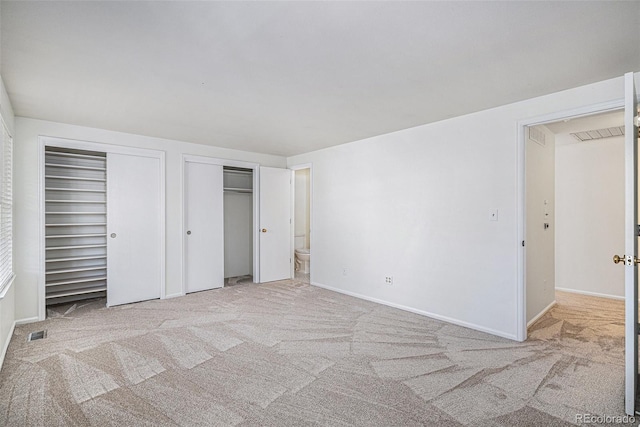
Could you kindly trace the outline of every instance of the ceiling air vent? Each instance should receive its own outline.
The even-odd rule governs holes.
[[[580,141],[588,141],[620,136],[624,136],[624,126],[617,126],[608,128],[571,133],[571,135]]]
[[[529,139],[543,146],[546,145],[546,136],[544,132],[537,128],[533,127],[529,127]]]

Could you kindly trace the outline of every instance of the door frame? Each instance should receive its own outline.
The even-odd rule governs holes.
[[[130,147],[105,143],[46,136],[40,135],[38,139],[38,170],[39,178],[38,183],[39,213],[39,260],[38,291],[37,295],[38,305],[38,322],[46,319],[46,250],[45,225],[46,221],[45,210],[45,146],[129,155],[154,158],[160,160],[160,222],[161,226],[160,235],[161,245],[159,249],[161,254],[160,263],[160,299],[165,299],[166,295],[166,178],[165,151]]]
[[[186,197],[185,184],[186,186],[185,174],[186,170],[185,166],[187,162],[210,164],[222,166],[250,169],[253,171],[253,190],[252,194],[253,212],[253,283],[259,283],[260,275],[259,263],[260,259],[259,242],[259,233],[257,232],[259,228],[259,176],[260,164],[254,163],[217,158],[197,155],[183,154],[180,166],[180,186],[181,208],[181,253],[181,294],[171,296],[179,296],[186,295],[186,236],[185,231]]]
[[[542,125],[566,119],[571,119],[620,110],[624,109],[624,98],[619,98],[608,102],[593,104],[567,110],[559,111],[535,117],[519,120],[517,124],[517,188],[516,192],[517,208],[517,238],[516,242],[517,252],[517,322],[516,339],[521,342],[527,340],[526,301],[526,265],[525,248],[521,243],[526,241],[526,184],[525,180],[526,168],[526,128],[531,126]]]
[[[291,230],[291,258],[293,262],[291,264],[291,275],[292,279],[295,279],[295,204],[295,172],[299,170],[309,169],[309,181],[310,179],[309,188],[309,223],[310,234],[309,239],[309,245],[310,251],[313,247],[314,236],[313,215],[313,164],[311,163],[299,164],[301,165],[290,166],[289,168],[292,172],[291,210],[292,225]],[[310,263],[309,278],[309,282],[313,283],[312,279],[313,275],[313,263]]]
[[[567,119],[572,119],[620,110],[624,109],[624,97],[607,102],[588,105],[568,110],[558,111],[540,116],[524,119],[517,122],[518,139],[517,144],[517,204],[517,238],[516,243],[518,256],[517,265],[517,299],[516,340],[521,341],[527,340],[527,299],[526,276],[526,252],[522,242],[526,242],[526,229],[527,221],[525,208],[526,188],[525,176],[526,170],[526,144],[527,140],[526,129],[530,126],[542,125]]]

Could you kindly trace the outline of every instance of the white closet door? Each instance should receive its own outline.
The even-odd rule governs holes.
[[[637,410],[638,386],[638,298],[638,266],[640,262],[638,250],[638,151],[638,128],[635,124],[639,114],[636,91],[633,72],[625,74],[625,253],[622,257],[623,264],[625,269],[625,410],[628,415],[634,416]],[[613,259],[617,263],[621,261]]]
[[[224,283],[224,237],[223,206],[223,167],[219,165],[193,162],[186,161],[185,166],[185,231],[186,235],[185,252],[185,277],[187,293],[222,287]]]
[[[291,171],[287,169],[260,167],[260,282],[267,282],[291,278]]]
[[[108,153],[107,160],[107,305],[111,306],[158,298],[160,294],[162,267],[161,239],[162,235],[161,178],[161,161],[157,158]]]

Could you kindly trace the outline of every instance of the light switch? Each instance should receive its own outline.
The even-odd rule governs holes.
[[[494,209],[496,210],[491,211],[490,216],[490,221],[498,221],[498,209]]]

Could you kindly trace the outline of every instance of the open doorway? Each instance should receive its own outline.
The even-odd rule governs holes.
[[[223,206],[224,228],[224,286],[253,283],[254,251],[254,226],[253,169],[229,166],[223,166]]]
[[[293,277],[297,280],[306,283],[310,283],[311,264],[312,260],[311,253],[311,167],[303,167],[294,170],[294,204],[294,222],[293,230],[294,238],[294,273]]]
[[[588,116],[525,127],[525,251],[526,327],[531,328],[562,298],[566,299],[588,297],[605,298],[609,301],[624,300],[624,269],[612,263],[611,256],[624,250],[624,114],[622,109]]]

